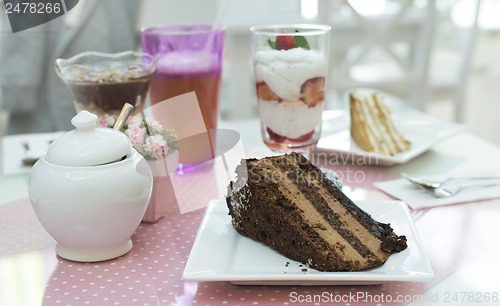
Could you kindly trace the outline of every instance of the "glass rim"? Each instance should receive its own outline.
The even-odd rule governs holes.
[[[124,67],[143,67],[144,71],[152,75],[156,70],[159,59],[159,55],[152,55],[148,53],[130,50],[116,53],[108,53],[92,51],[85,51],[67,59],[59,58],[55,60],[55,68],[56,74],[64,80],[65,79],[61,71],[70,67],[77,67],[83,71],[91,72],[116,71]],[[90,65],[79,61],[88,58],[92,58],[110,62],[116,64],[112,66],[108,66]],[[143,60],[147,58],[147,62]]]
[[[283,35],[284,33],[280,32],[280,30],[285,29],[299,29],[309,30],[306,32],[294,32],[286,33],[286,35],[295,36],[309,36],[313,35],[326,34],[331,30],[331,26],[324,24],[270,24],[268,25],[258,25],[250,27],[250,31],[254,34],[260,35],[275,36]]]
[[[222,25],[218,28],[214,30],[212,29],[212,25],[208,23],[188,23],[184,24],[180,23],[174,23],[174,24],[152,25],[154,26],[140,27],[140,34],[153,35],[158,34],[181,35],[188,35],[203,34],[218,33],[225,32],[227,28],[225,25]],[[194,30],[181,30],[182,27],[202,27]]]
[[[68,64],[74,64],[78,62],[78,60],[86,58],[91,57],[110,60],[122,60],[128,58],[135,59],[139,60],[143,58],[147,58],[151,60],[151,62],[139,62],[142,64],[147,64],[154,63],[158,60],[157,56],[149,54],[144,52],[140,52],[132,50],[127,50],[129,51],[124,51],[116,53],[109,53],[93,51],[85,51],[66,59],[60,58],[56,59],[56,63],[61,65]]]

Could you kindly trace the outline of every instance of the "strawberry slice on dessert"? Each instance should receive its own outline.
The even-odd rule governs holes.
[[[301,92],[302,98],[300,99],[310,107],[313,107],[318,104],[324,100],[325,91],[324,93],[324,87],[325,77],[316,77],[307,80],[301,87]]]
[[[281,98],[271,90],[269,86],[264,82],[257,82],[256,87],[257,95],[260,100],[267,101],[276,101],[281,102]]]
[[[276,37],[275,48],[277,50],[286,50],[290,49],[297,48],[297,45],[295,40],[293,36],[287,35],[281,35]]]

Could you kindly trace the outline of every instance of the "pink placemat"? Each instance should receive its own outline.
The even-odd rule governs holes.
[[[237,286],[227,282],[184,282],[181,278],[183,270],[203,214],[203,210],[183,214],[167,215],[154,224],[141,224],[132,238],[134,245],[130,252],[116,259],[97,263],[79,263],[66,260],[56,256],[54,250],[55,243],[40,225],[27,199],[0,206],[0,264],[8,263],[20,266],[22,260],[26,265],[26,259],[23,254],[38,254],[29,258],[38,263],[46,271],[43,279],[45,290],[41,304],[46,305],[169,305],[189,305],[193,304],[212,305],[280,305],[314,299],[318,302],[340,301],[343,305],[374,304],[383,297],[390,300],[403,299],[398,303],[390,303],[394,305],[403,305],[421,295],[420,284],[409,282],[390,282],[374,286],[332,286],[310,287],[274,286]],[[28,278],[31,272],[20,269],[19,273],[26,273]]]

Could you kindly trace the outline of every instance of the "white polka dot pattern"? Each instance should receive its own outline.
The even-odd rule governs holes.
[[[179,209],[182,214],[203,208],[207,206],[209,200],[223,198],[225,194],[227,186],[229,182],[223,170],[223,168],[214,166],[201,172],[187,175],[180,175],[176,174],[173,176],[172,183]]]
[[[24,199],[0,206],[0,257],[24,253],[32,251],[49,249],[54,247],[55,243],[48,233],[44,230],[37,218],[30,204],[29,199]]]
[[[17,258],[24,252],[39,251],[44,260],[43,265],[47,272],[43,305],[284,305],[295,304],[292,298],[294,294],[306,296],[322,295],[326,293],[341,296],[363,291],[374,296],[383,293],[388,294],[419,295],[421,291],[418,284],[393,282],[375,286],[358,287],[342,286],[319,287],[261,286],[237,286],[227,282],[183,282],[181,276],[203,214],[203,209],[189,213],[168,215],[153,224],[142,223],[133,236],[133,249],[123,256],[109,261],[93,263],[78,263],[56,257],[54,250],[55,243],[42,228],[33,212],[28,199],[24,200],[0,206],[0,263]],[[356,305],[348,302],[343,305]]]

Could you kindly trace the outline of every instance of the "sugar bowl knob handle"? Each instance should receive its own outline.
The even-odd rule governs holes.
[[[77,115],[72,118],[71,123],[75,126],[78,131],[90,130],[95,128],[98,117],[96,117],[98,116],[87,111],[83,110],[84,111],[80,111]]]

